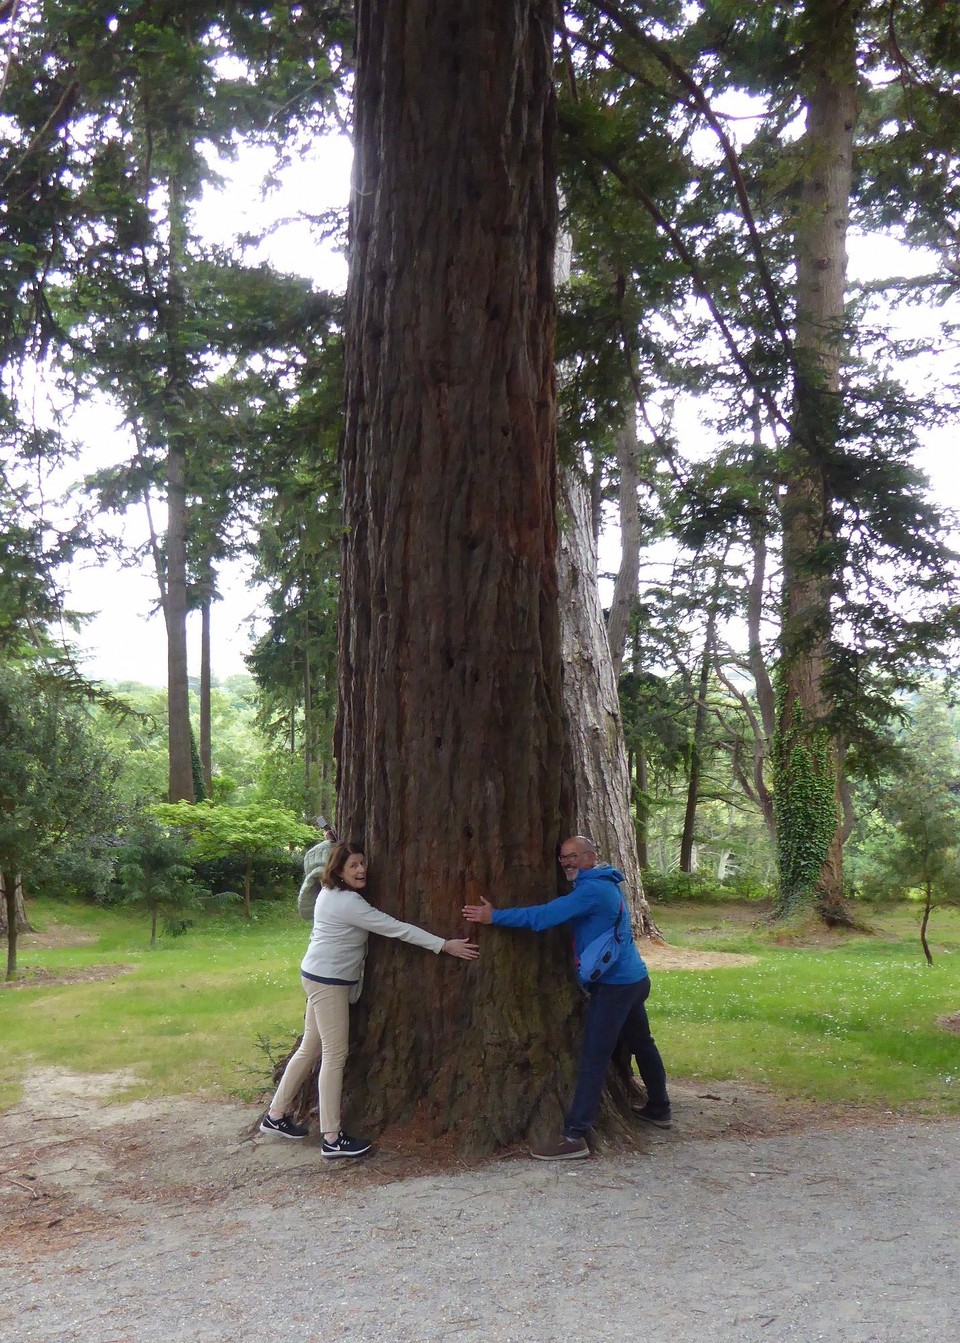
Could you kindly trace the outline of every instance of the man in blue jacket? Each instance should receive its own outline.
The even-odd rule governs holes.
[[[542,931],[570,921],[577,962],[591,942],[611,930],[622,907],[623,946],[611,968],[586,988],[590,998],[586,1014],[575,1095],[565,1118],[563,1132],[557,1139],[531,1150],[531,1156],[543,1160],[581,1159],[591,1155],[586,1136],[595,1121],[610,1060],[621,1036],[634,1058],[647,1092],[647,1103],[634,1109],[641,1119],[660,1128],[670,1128],[671,1111],[663,1063],[650,1031],[645,1005],[651,987],[648,972],[635,944],[620,890],[623,874],[611,866],[599,864],[595,844],[581,835],[564,840],[560,850],[560,866],[574,887],[570,893],[538,906],[498,909],[484,899],[480,906],[465,906],[462,913],[468,922]]]

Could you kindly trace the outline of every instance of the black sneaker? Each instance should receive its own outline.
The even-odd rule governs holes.
[[[295,1123],[286,1116],[274,1120],[267,1112],[260,1123],[259,1128],[262,1133],[273,1133],[289,1139],[303,1139],[307,1137],[309,1132],[308,1128]]]
[[[365,1155],[371,1150],[372,1144],[367,1141],[350,1137],[341,1131],[335,1140],[329,1141],[324,1137],[321,1150],[323,1156],[328,1158],[347,1157],[357,1157]]]
[[[644,1122],[662,1129],[670,1129],[672,1125],[671,1107],[653,1107],[648,1103],[635,1102],[631,1107],[637,1118]]]

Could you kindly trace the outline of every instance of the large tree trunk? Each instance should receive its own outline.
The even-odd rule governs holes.
[[[805,58],[808,99],[801,196],[794,224],[797,282],[794,414],[782,504],[784,576],[781,682],[775,755],[775,796],[782,905],[787,914],[812,906],[830,923],[851,921],[844,900],[837,744],[827,724],[831,706],[826,684],[831,627],[831,502],[824,472],[837,438],[846,282],[846,248],[857,101],[856,28],[860,5],[829,0],[807,0]]]
[[[346,327],[346,420],[343,459],[345,533],[340,641],[339,818],[344,835],[363,836],[371,859],[371,888],[386,910],[447,937],[463,933],[460,904],[486,894],[502,905],[539,903],[557,891],[556,846],[561,833],[563,728],[556,562],[553,248],[556,222],[551,0],[361,0],[357,7],[356,144]],[[579,996],[570,976],[568,938],[526,935],[483,929],[483,959],[471,967],[374,937],[349,1076],[352,1117],[377,1125],[418,1115],[429,1132],[455,1131],[468,1151],[557,1131],[573,1077]]]
[[[561,506],[568,523],[561,534],[558,563],[560,588],[564,703],[569,725],[569,759],[565,770],[573,785],[573,830],[594,840],[602,856],[624,872],[634,927],[643,936],[660,936],[643,893],[635,830],[630,810],[631,792],[617,689],[598,590],[596,549],[593,536],[591,501],[583,483],[573,470],[561,472]]]

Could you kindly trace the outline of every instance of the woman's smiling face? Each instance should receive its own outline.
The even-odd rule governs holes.
[[[344,884],[350,889],[357,891],[363,890],[366,884],[367,861],[363,854],[352,854],[346,861],[343,868],[342,875]]]

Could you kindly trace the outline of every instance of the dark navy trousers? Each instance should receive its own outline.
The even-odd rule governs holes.
[[[646,977],[637,983],[622,985],[597,984],[589,989],[590,999],[586,1014],[575,1095],[565,1118],[564,1133],[569,1137],[583,1137],[595,1122],[610,1060],[621,1037],[635,1060],[652,1108],[667,1107],[669,1103],[664,1065],[651,1033],[645,1005],[650,992],[650,978]]]

